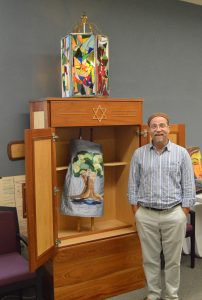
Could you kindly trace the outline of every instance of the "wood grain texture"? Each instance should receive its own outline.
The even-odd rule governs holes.
[[[55,252],[55,233],[53,221],[55,219],[55,215],[53,218],[53,212],[54,206],[52,194],[52,187],[51,183],[54,179],[54,175],[50,170],[51,159],[50,156],[50,150],[46,149],[51,146],[50,140],[52,139],[52,129],[45,129],[41,130],[25,130],[25,153],[26,175],[26,203],[27,209],[28,229],[29,251],[29,258],[30,270],[33,271],[49,259]],[[44,159],[47,151],[49,155]],[[46,223],[47,217],[49,221]]]
[[[7,151],[8,157],[9,159],[15,161],[15,160],[19,160],[24,159],[25,155],[24,141],[13,141],[9,143],[8,143],[7,147]]]
[[[131,98],[114,98],[108,97],[86,98],[63,98],[51,97],[49,98],[41,99],[30,102],[30,125],[32,129],[38,124],[37,115],[38,112],[44,112],[44,128],[50,127],[83,126],[96,126],[142,124],[142,105],[143,99],[139,98],[135,99]]]
[[[35,125],[37,122],[37,115],[33,114],[36,112],[43,112],[44,114],[44,128],[46,128],[50,127],[50,113],[49,104],[46,100],[42,101],[38,101],[39,100],[35,101],[31,101],[29,104],[30,116],[30,128],[32,129],[36,129]],[[37,128],[39,128],[38,125]]]
[[[65,299],[65,295],[68,295],[69,299],[104,299],[112,295],[121,293],[144,286],[144,273],[142,267],[141,251],[140,248],[139,240],[136,234],[132,234],[127,236],[116,237],[109,239],[84,244],[66,248],[60,250],[53,261],[54,283],[55,299],[60,300]]]
[[[67,101],[63,102],[51,101],[51,124],[53,127],[70,126],[98,126],[119,125],[140,124],[142,120],[141,117],[141,102],[131,101],[124,101],[120,102],[112,101],[101,103],[98,101],[82,101],[82,106],[80,102],[74,101]]]
[[[38,221],[36,225],[36,231],[38,243],[37,244],[37,255],[40,256],[45,251],[53,245],[55,241],[54,242],[53,231],[49,229],[53,227],[53,202],[49,200],[52,199],[52,194],[53,190],[52,185],[52,172],[51,168],[52,166],[51,139],[42,139],[34,141],[34,148],[35,178],[35,189],[36,217]]]

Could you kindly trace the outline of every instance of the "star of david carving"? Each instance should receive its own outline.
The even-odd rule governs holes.
[[[100,123],[103,119],[107,119],[106,112],[106,108],[102,108],[100,104],[97,108],[93,108],[94,116],[93,114],[93,119],[95,119],[99,121]]]

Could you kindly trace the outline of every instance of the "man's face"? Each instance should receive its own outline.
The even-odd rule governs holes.
[[[152,140],[154,145],[166,145],[168,141],[168,135],[170,131],[170,128],[168,124],[166,119],[164,117],[160,117],[160,116],[152,119],[149,126],[150,136],[151,134]]]

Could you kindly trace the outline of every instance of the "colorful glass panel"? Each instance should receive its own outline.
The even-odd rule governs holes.
[[[94,35],[88,34],[76,34],[72,36],[72,45],[73,61],[72,70],[73,92],[73,96],[94,96],[95,94],[95,39]]]
[[[101,35],[96,35],[89,33],[74,33],[68,35],[61,40],[61,65],[62,87],[62,97],[82,97],[105,96],[109,96],[109,46],[108,37]]]
[[[61,60],[62,86],[62,97],[69,97],[70,95],[70,36],[68,35],[62,39],[61,42]]]
[[[109,94],[109,45],[108,38],[105,36],[103,36],[99,35],[97,39],[97,74],[97,92],[99,96],[101,95],[108,96]]]

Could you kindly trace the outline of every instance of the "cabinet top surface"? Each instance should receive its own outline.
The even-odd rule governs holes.
[[[63,97],[65,98],[57,97],[46,97],[48,98],[43,98],[32,100],[29,102],[44,101],[62,101],[60,102],[69,101],[90,101],[88,102],[99,101],[105,102],[112,101],[121,102],[126,101],[130,101],[143,102],[143,98],[124,98],[100,97]]]

